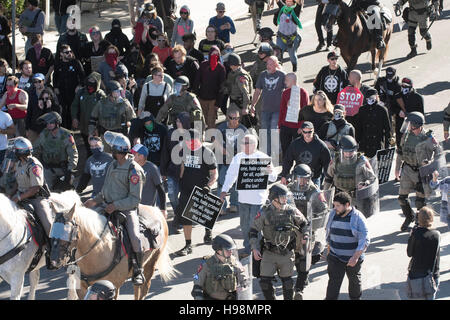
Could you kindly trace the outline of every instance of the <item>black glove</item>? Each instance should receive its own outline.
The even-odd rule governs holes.
[[[64,175],[64,181],[66,184],[71,185],[72,176],[73,172],[71,170],[67,170]]]

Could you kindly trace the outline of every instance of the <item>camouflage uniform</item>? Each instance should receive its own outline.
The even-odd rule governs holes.
[[[202,121],[203,129],[206,125],[202,109],[199,102],[196,96],[192,93],[188,92],[185,92],[179,96],[175,94],[171,95],[164,104],[159,111],[156,117],[155,121],[160,123],[167,118],[167,124],[172,124],[176,127],[175,123],[177,117],[179,113],[184,112],[189,112],[191,119],[191,126],[194,121]]]
[[[78,161],[78,151],[73,136],[69,130],[60,127],[55,136],[46,128],[41,132],[38,138],[33,145],[34,152],[32,153],[43,163],[45,180],[51,189],[52,189],[57,179],[65,175],[67,171],[73,171],[77,167]]]
[[[250,74],[241,67],[240,66],[237,70],[229,72],[226,80],[222,89],[223,94],[228,95],[230,99],[230,106],[234,105],[242,111],[247,110],[251,102],[251,98],[253,86],[253,82]]]
[[[415,34],[417,26],[418,24],[420,33],[427,42],[427,47],[429,42],[431,50],[431,34],[427,31],[428,27],[428,19],[430,7],[430,0],[398,0],[401,7],[407,2],[409,2],[408,23],[408,41],[411,48],[412,49],[417,47],[416,43]],[[432,5],[437,9],[439,5],[438,1],[433,0]]]
[[[42,164],[34,157],[31,156],[27,158],[25,163],[19,160],[16,166],[15,176],[18,187],[18,194],[26,192],[33,187],[39,186],[40,190],[32,197],[25,199],[24,200],[32,205],[35,213],[38,217],[48,237],[51,226],[53,219],[52,211],[50,208],[48,200],[49,193],[44,188],[45,182]]]
[[[334,160],[333,159],[328,167],[324,182],[324,191],[330,188],[332,184],[340,191],[344,191],[350,194],[354,200],[356,190],[359,183],[364,182],[368,185],[372,184],[377,178],[370,163],[365,156],[358,152],[356,162],[348,164],[346,164],[341,161],[339,156],[336,156]]]
[[[418,135],[408,132],[403,134],[400,145],[402,152],[398,154],[396,162],[396,170],[402,167],[399,191],[399,202],[404,214],[412,220],[413,214],[409,203],[408,196],[410,192],[416,191],[416,198],[415,202],[417,210],[420,210],[425,204],[425,197],[424,188],[419,173],[419,168],[422,164],[424,160],[432,160],[435,147],[432,141],[423,129]]]
[[[125,99],[120,102],[115,102],[111,101],[110,97],[105,97],[98,102],[92,110],[88,128],[89,130],[89,135],[95,135],[95,131],[97,131],[98,136],[102,137],[104,144],[104,151],[109,153],[111,150],[108,144],[104,142],[103,136],[104,132],[110,130],[108,131],[118,132],[127,135],[128,131],[127,123],[137,116],[136,115],[130,103]]]
[[[264,206],[255,218],[249,233],[250,243],[252,250],[257,250],[259,246],[258,233],[262,231],[264,242],[260,272],[260,284],[266,300],[274,299],[274,290],[271,282],[276,272],[282,280],[283,292],[285,299],[293,299],[293,282],[292,278],[294,270],[295,258],[294,250],[296,246],[296,241],[303,239],[302,230],[307,221],[300,211],[291,205],[287,204],[284,210],[279,210],[274,207],[272,203]]]
[[[204,298],[210,300],[236,300],[236,292],[238,285],[244,281],[245,273],[243,268],[233,255],[230,262],[221,262],[215,254],[212,257],[206,258],[198,268],[197,272],[194,276],[194,287],[202,288]]]
[[[144,171],[140,165],[134,161],[134,157],[129,156],[124,164],[120,166],[116,159],[111,163],[108,169],[103,187],[101,191],[93,200],[98,204],[104,203],[109,204],[113,203],[117,210],[125,214],[127,218],[126,225],[134,252],[142,252],[142,248],[141,244],[137,208],[141,200],[142,190],[146,179]]]

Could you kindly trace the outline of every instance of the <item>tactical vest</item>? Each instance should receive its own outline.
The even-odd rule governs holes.
[[[296,206],[305,217],[307,217],[307,206],[308,202],[311,198],[312,194],[317,191],[316,187],[315,186],[311,181],[307,189],[308,190],[302,191],[296,190],[294,186],[292,186],[289,188],[292,193],[294,200]]]
[[[231,86],[230,91],[230,99],[237,101],[238,101],[242,104],[243,100],[242,96],[242,92],[241,90],[236,84],[237,79],[242,76],[246,78],[248,82],[248,86],[249,92],[247,93],[250,99],[251,95],[251,93],[253,86],[253,82],[251,76],[245,71],[241,69],[235,72],[231,73],[230,78],[231,76],[230,82]],[[238,107],[242,108],[243,106],[242,105],[238,105]]]
[[[59,137],[54,139],[49,131],[46,128],[43,133],[44,135],[44,140],[42,143],[43,150],[41,155],[42,159],[43,165],[50,166],[63,166],[68,159],[67,154],[65,150],[66,146],[66,142],[69,138],[70,133],[64,128],[59,128],[60,132]]]
[[[336,157],[336,163],[334,173],[334,185],[339,189],[343,191],[350,192],[354,191],[356,188],[356,168],[358,163],[361,156],[362,155],[358,154],[357,159],[354,163],[348,164],[343,163],[340,161],[340,157]]]
[[[104,99],[99,110],[98,119],[99,124],[103,129],[108,130],[116,130],[121,129],[123,125],[126,125],[126,107],[127,107],[125,102],[117,103],[113,103],[108,99]]]
[[[332,140],[336,142],[336,143],[340,141],[341,137],[345,135],[349,135],[351,127],[350,123],[346,123],[338,132],[336,126],[333,121],[330,121],[327,132],[326,137],[328,140]]]
[[[287,209],[280,211],[276,210],[271,204],[264,209],[266,216],[262,232],[266,243],[270,243],[272,246],[269,245],[268,249],[271,250],[273,246],[277,247],[273,249],[283,249],[287,248],[287,245],[292,242],[295,238],[295,234],[293,230],[293,226],[295,225],[294,216],[295,213],[293,207],[287,207]]]
[[[202,121],[202,112],[200,108],[193,108],[194,103],[195,95],[189,92],[188,92],[182,96],[172,96],[172,105],[169,111],[169,123],[174,123],[179,113],[184,112],[189,112],[191,120],[191,122],[198,121]]]
[[[404,142],[402,148],[402,157],[404,162],[411,166],[417,167],[419,164],[417,160],[417,155],[415,149],[416,146],[420,143],[424,141],[428,138],[425,133],[426,132],[421,132],[418,136],[415,135],[411,133],[408,133],[407,137]]]
[[[414,9],[422,9],[427,8],[430,2],[429,0],[409,0],[409,6]]]
[[[209,274],[206,279],[205,285],[205,289],[206,293],[211,294],[223,290],[228,293],[236,291],[237,287],[237,277],[233,265],[230,263],[223,263],[219,261],[216,257],[213,256],[206,261],[207,267],[208,265]]]

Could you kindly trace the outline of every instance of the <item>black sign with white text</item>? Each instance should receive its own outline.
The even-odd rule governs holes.
[[[378,150],[376,156],[377,156],[378,164],[378,175],[379,183],[380,185],[389,181],[389,178],[392,166],[394,156],[395,152],[395,148],[393,147],[391,148],[380,150]]]
[[[182,217],[199,224],[207,228],[208,229],[212,230],[214,225],[221,210],[223,203],[220,198],[196,186],[195,186],[191,194],[188,202],[183,212]]]
[[[236,190],[263,190],[267,188],[268,180],[267,166],[271,163],[271,158],[256,158],[250,159],[246,159],[242,159],[240,164],[238,177],[236,185]]]

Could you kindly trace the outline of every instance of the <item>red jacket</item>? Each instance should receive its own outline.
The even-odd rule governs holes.
[[[285,120],[289,99],[290,101],[291,90],[290,88],[283,90],[280,106],[279,118],[278,123],[278,128],[282,128],[280,127],[283,126],[291,128],[300,128],[303,122],[304,121],[295,122],[297,123],[290,122],[286,122]],[[309,98],[308,94],[306,90],[302,88],[300,88],[300,109],[309,104]]]

